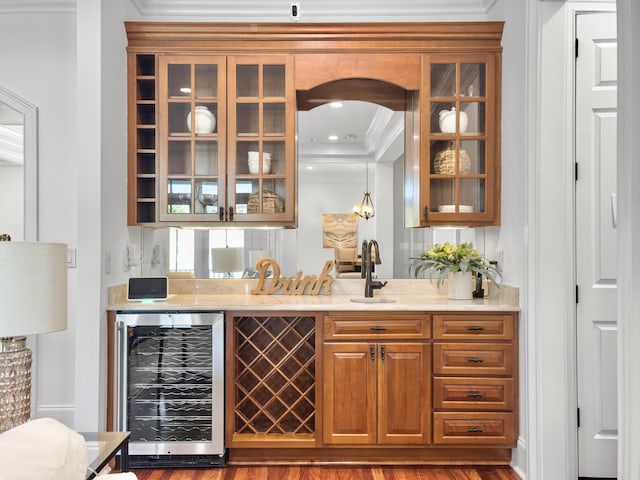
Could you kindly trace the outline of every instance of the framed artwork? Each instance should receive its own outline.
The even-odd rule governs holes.
[[[358,215],[351,213],[341,213],[337,214],[322,214],[323,238],[323,248],[357,248],[357,241]]]

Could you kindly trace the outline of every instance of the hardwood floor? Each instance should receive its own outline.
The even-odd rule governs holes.
[[[485,466],[469,467],[335,467],[313,466],[233,467],[213,469],[193,469],[133,470],[140,480],[520,480],[519,476],[509,467],[491,467]]]

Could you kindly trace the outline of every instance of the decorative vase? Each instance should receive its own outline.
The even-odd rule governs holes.
[[[454,272],[448,274],[448,299],[463,300],[472,299],[472,273],[469,271],[465,272]]]
[[[456,133],[456,110],[453,106],[451,110],[443,110],[439,112],[439,125],[441,132],[446,133]],[[468,123],[468,118],[465,112],[461,111],[459,112],[460,122],[460,133],[465,133]]]
[[[195,106],[195,133],[200,134],[213,133],[216,125],[216,119],[213,113],[205,106]],[[190,132],[191,132],[191,111],[187,115],[187,125]]]

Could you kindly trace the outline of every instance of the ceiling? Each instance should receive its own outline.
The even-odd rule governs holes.
[[[404,137],[404,116],[402,112],[394,112],[387,108],[372,103],[357,101],[340,102],[340,108],[335,108],[335,104],[326,104],[307,111],[298,111],[297,129],[298,161],[300,165],[326,168],[338,164],[344,166],[348,164],[361,171],[363,163],[392,162],[402,153]]]

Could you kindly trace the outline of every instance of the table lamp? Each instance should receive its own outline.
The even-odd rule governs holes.
[[[32,242],[0,242],[0,433],[29,420],[31,403],[31,350],[26,347],[25,336],[67,329],[67,246],[63,244]]]
[[[224,274],[225,277],[231,277],[231,273],[236,272],[242,272],[244,269],[244,247],[223,247],[219,248],[211,248],[212,272]]]

